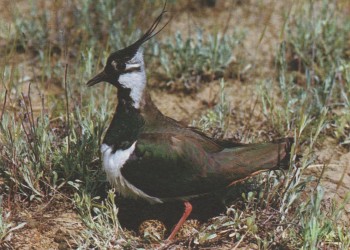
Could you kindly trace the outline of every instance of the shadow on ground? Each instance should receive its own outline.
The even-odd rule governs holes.
[[[137,200],[120,197],[117,197],[116,204],[119,209],[118,216],[119,221],[122,227],[133,231],[138,232],[138,229],[141,223],[147,220],[158,220],[164,223],[167,229],[168,234],[181,217],[184,211],[184,205],[182,201],[169,202],[161,204],[151,204],[146,201],[140,200],[142,199]],[[232,200],[241,199],[242,192],[247,192],[247,188],[251,190],[251,185],[241,184],[231,188],[225,191],[193,199],[190,201],[193,208],[191,213],[188,219],[194,219],[204,223],[216,216],[226,213],[228,201],[232,203]]]

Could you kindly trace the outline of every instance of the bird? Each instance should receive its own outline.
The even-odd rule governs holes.
[[[191,199],[215,192],[226,188],[262,172],[289,166],[290,152],[293,141],[289,138],[283,138],[277,141],[251,144],[245,144],[228,140],[222,140],[211,138],[196,128],[185,125],[163,114],[154,104],[148,90],[142,45],[163,30],[168,23],[158,28],[160,22],[166,12],[164,4],[162,12],[155,20],[150,27],[138,40],[126,47],[110,54],[102,71],[86,83],[90,87],[101,82],[106,82],[116,87],[118,102],[115,112],[107,129],[100,149],[103,168],[110,184],[124,197],[141,198],[153,204],[177,201],[182,201],[185,208],[182,216],[166,240],[172,241],[181,227],[192,211]]]

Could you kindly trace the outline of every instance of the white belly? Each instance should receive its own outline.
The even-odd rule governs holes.
[[[114,153],[112,153],[112,148],[106,144],[102,144],[101,149],[102,156],[103,160],[103,168],[106,172],[107,178],[111,185],[115,187],[120,194],[126,197],[131,197],[136,198],[140,197],[145,199],[152,203],[162,203],[162,201],[158,198],[150,196],[145,193],[130,183],[123,177],[121,173],[121,169],[135,149],[136,141],[135,141],[130,148],[123,150],[118,150]]]

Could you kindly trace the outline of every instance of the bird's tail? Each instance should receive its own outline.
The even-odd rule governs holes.
[[[293,142],[293,138],[285,138],[273,142],[252,144],[242,145],[225,149],[215,155],[215,160],[219,163],[221,172],[225,172],[232,181],[231,185],[238,181],[245,179],[264,171],[290,167],[289,166],[291,149]]]

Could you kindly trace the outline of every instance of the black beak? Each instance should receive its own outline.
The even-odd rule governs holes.
[[[96,84],[107,80],[107,73],[106,75],[105,71],[103,71],[101,72],[87,82],[87,86],[90,87]]]

